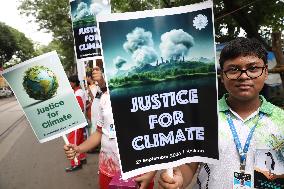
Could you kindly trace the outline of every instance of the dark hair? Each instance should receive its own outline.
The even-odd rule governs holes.
[[[255,56],[263,60],[264,63],[267,64],[267,52],[261,43],[255,39],[252,39],[240,37],[241,38],[237,38],[229,42],[222,50],[220,56],[219,63],[222,70],[225,62],[225,61],[229,60],[234,59],[240,56],[251,56],[249,55]]]
[[[69,82],[75,83],[77,87],[78,86],[80,85],[80,82],[77,75],[73,75],[69,77],[68,78]]]
[[[89,71],[87,72],[86,73],[87,78],[88,77],[92,77],[92,73],[93,72]]]

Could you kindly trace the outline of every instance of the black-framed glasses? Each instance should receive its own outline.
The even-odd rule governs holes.
[[[223,71],[228,79],[233,80],[239,79],[239,78],[243,73],[247,73],[246,74],[249,78],[254,79],[261,76],[262,75],[264,70],[266,67],[267,66],[260,67],[256,66],[252,66],[245,69],[240,69],[236,67],[232,67],[226,70],[223,70]]]

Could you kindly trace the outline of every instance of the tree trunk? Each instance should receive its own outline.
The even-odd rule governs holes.
[[[273,31],[272,36],[272,50],[274,53],[276,58],[277,64],[276,68],[278,68],[283,71],[281,72],[280,73],[281,79],[282,81],[282,85],[284,89],[284,56],[282,51],[282,47],[281,32],[277,31]]]

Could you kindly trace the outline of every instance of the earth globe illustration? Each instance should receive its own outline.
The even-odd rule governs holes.
[[[37,100],[45,100],[49,99],[55,95],[58,87],[58,81],[56,76],[53,71],[46,67],[42,66],[34,66],[25,71],[25,72],[23,80],[23,86],[29,97],[34,99]]]

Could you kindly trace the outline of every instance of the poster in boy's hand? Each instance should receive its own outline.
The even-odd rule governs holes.
[[[84,127],[87,123],[83,114],[78,104],[63,68],[58,57],[57,53],[54,51],[29,60],[2,71],[1,74],[7,81],[15,94],[39,141],[40,143],[45,142],[61,136],[70,132],[78,128]]]
[[[219,158],[218,150],[217,96],[216,83],[215,53],[212,2],[208,1],[200,4],[167,9],[97,16],[102,43],[105,71],[109,89],[116,131],[123,178],[128,178],[148,171],[168,168],[190,162],[202,162],[213,163]]]
[[[97,26],[96,16],[100,14],[110,13],[111,11],[110,0],[70,0],[71,19],[72,21],[73,30],[77,59],[84,59],[97,58],[101,57],[101,44]]]

